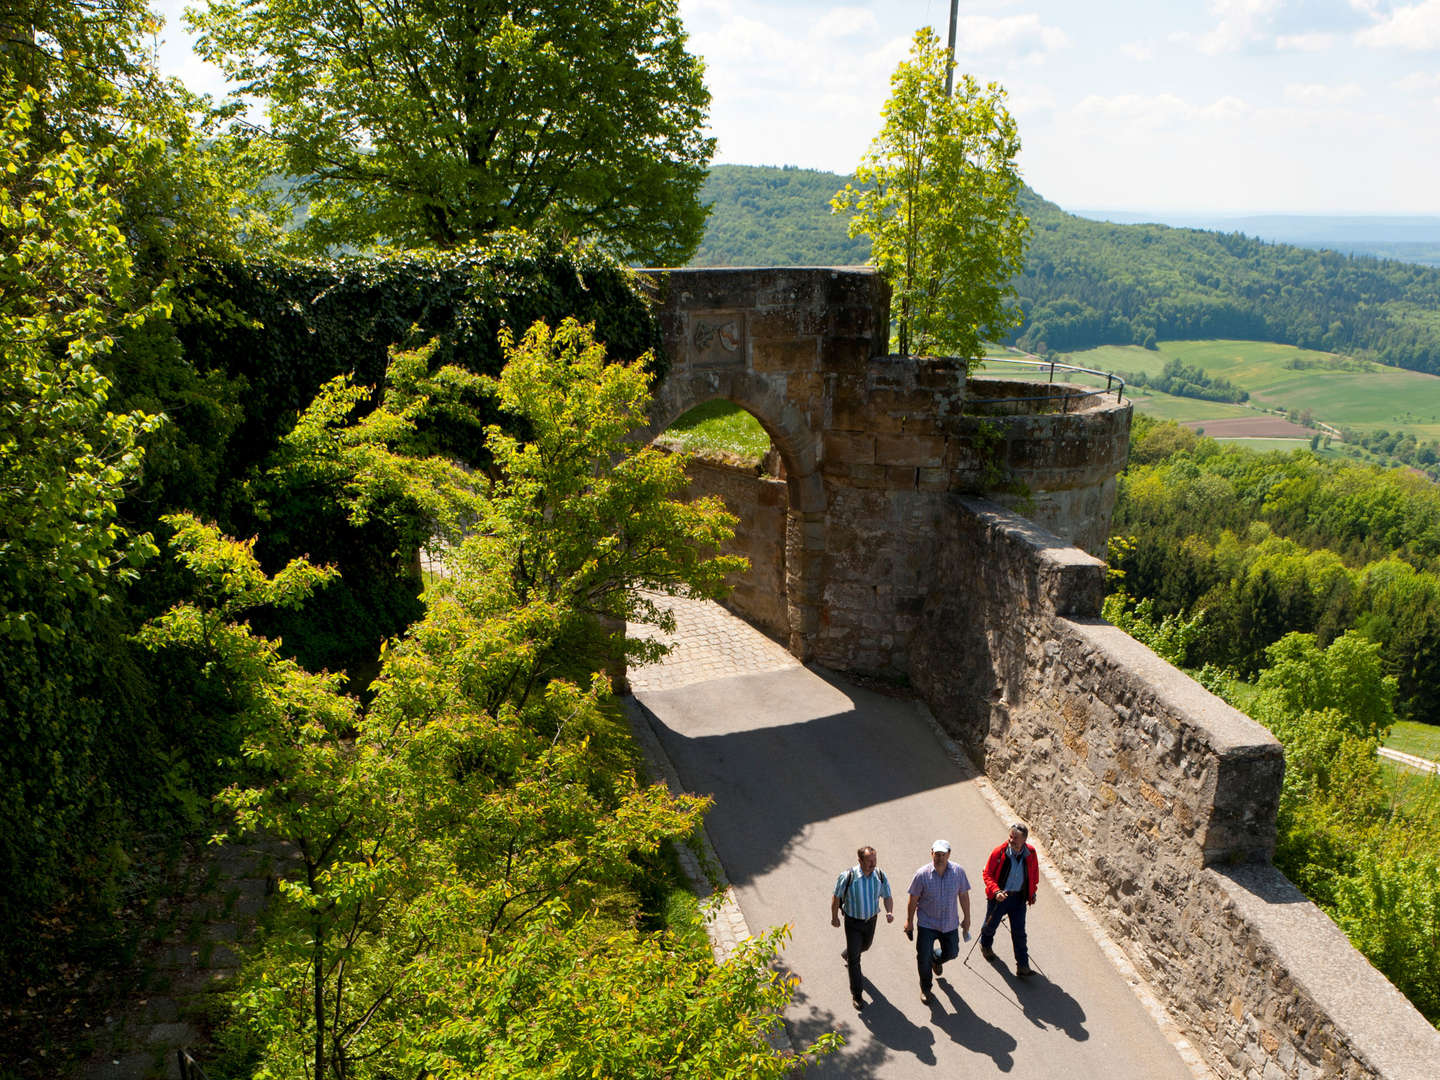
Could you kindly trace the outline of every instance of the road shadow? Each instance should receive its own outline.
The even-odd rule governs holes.
[[[807,1044],[826,1031],[839,1031],[847,1045],[834,1055],[819,1059],[803,1073],[807,1080],[858,1080],[874,1076],[887,1061],[901,1055],[912,1056],[926,1068],[936,1067],[936,1032],[928,1025],[915,1023],[876,989],[867,977],[865,984],[865,1009],[841,1019],[833,1013],[808,1004],[804,994],[796,993],[795,1005],[805,1007],[805,1015],[797,1019],[792,1015],[786,1022],[797,1043]],[[862,1027],[869,1037],[862,1042],[856,1037]]]
[[[1035,1027],[1057,1029],[1076,1042],[1086,1041],[1091,1037],[1086,1025],[1087,1016],[1081,1004],[1060,985],[1051,981],[1040,968],[1035,968],[1035,974],[1021,979],[1001,960],[989,961],[982,959],[966,965],[979,981],[1014,1004],[1019,1012]]]
[[[767,725],[761,719],[738,730],[694,736],[677,728],[676,713],[687,717],[680,724],[703,726],[710,718],[693,719],[698,706],[693,688],[646,692],[635,697],[688,791],[723,798],[725,811],[706,820],[732,884],[744,885],[791,859],[791,849],[810,825],[974,778],[974,771],[955,764],[920,717],[913,699],[878,694],[849,684],[821,671],[800,668],[720,679],[705,684],[709,708],[764,717],[767,699],[787,697],[853,705],[812,719]],[[817,677],[826,688],[814,687]]]
[[[935,992],[930,1008],[932,1024],[947,1035],[957,1044],[975,1053],[989,1057],[1000,1072],[1010,1072],[1014,1065],[1014,1053],[1019,1041],[1004,1028],[989,1023],[978,1016],[946,977],[935,980]],[[940,1003],[942,996],[949,1007],[949,1011]]]

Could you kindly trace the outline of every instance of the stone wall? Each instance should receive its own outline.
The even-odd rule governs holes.
[[[718,397],[736,403],[758,418],[784,462],[789,506],[784,560],[787,645],[800,658],[902,680],[908,672],[911,641],[927,596],[942,507],[955,493],[989,492],[1092,552],[1103,552],[1128,437],[1131,407],[1114,396],[1092,397],[1063,384],[967,379],[965,365],[947,358],[885,356],[889,329],[889,290],[875,272],[850,268],[656,270],[651,278],[670,371],[656,390],[650,433],[656,435],[688,409]],[[997,396],[1026,399],[1021,406],[1005,405],[1006,414],[987,415]],[[967,399],[973,392],[986,416],[967,416]],[[768,631],[782,624],[768,613],[760,621]]]
[[[1035,524],[983,499],[954,499],[947,509],[944,530],[952,538],[940,554],[912,657],[912,679],[941,723],[980,761],[1000,792],[1032,825],[1069,881],[1160,995],[1219,1076],[1258,1080],[1368,1077],[1412,1080],[1436,1076],[1440,1035],[1352,948],[1334,924],[1270,866],[1283,761],[1278,743],[1260,726],[1097,617],[1104,586],[1104,565]]]
[[[716,495],[738,519],[733,541],[725,546],[725,554],[741,554],[750,560],[750,571],[734,576],[726,606],[780,642],[788,640],[789,624],[786,600],[785,557],[788,498],[784,480],[757,472],[756,468],[707,457],[693,456],[686,468],[690,483],[686,498]]]

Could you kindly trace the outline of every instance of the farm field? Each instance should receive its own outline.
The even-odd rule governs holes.
[[[1412,721],[1397,721],[1384,745],[1396,750],[1432,760],[1440,761],[1440,726]]]
[[[1267,408],[1312,412],[1316,419],[1361,430],[1402,429],[1423,440],[1440,438],[1440,378],[1332,354],[1266,342],[1212,340],[1163,342],[1156,351],[1134,346],[1108,346],[1067,354],[1067,363],[1119,372],[1159,375],[1168,360],[1175,358],[1250,392],[1253,404]],[[1133,399],[1138,409],[1161,418],[1184,422],[1254,414],[1243,406],[1230,406],[1145,392],[1137,386]]]

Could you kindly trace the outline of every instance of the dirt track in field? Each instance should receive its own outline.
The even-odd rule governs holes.
[[[1307,428],[1279,417],[1256,416],[1183,422],[1183,426],[1193,429],[1202,429],[1205,435],[1217,438],[1297,438],[1308,439],[1317,433],[1315,429]]]

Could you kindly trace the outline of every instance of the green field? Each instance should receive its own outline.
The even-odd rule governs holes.
[[[1384,745],[1392,749],[1432,760],[1440,761],[1440,726],[1410,721],[1397,721]]]
[[[1163,342],[1155,351],[1135,346],[1106,346],[1065,355],[1066,363],[1124,373],[1160,374],[1167,360],[1176,358],[1248,391],[1253,405],[1268,409],[1311,411],[1317,420],[1361,430],[1402,429],[1423,440],[1440,438],[1440,377],[1413,372],[1331,354],[1265,342],[1212,340]],[[1136,387],[1134,399],[1137,409],[1166,420],[1199,421],[1218,417],[1246,415],[1245,406],[1230,406],[1152,393]]]

